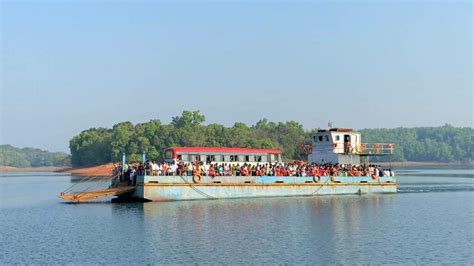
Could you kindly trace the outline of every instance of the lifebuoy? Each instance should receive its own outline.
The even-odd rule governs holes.
[[[201,176],[199,175],[194,175],[193,178],[194,183],[199,183],[201,179]]]
[[[313,175],[313,181],[317,183],[320,181],[320,176],[315,175],[314,177]]]

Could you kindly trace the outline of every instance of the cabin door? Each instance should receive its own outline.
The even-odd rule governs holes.
[[[344,152],[346,153],[350,153],[351,145],[351,136],[349,135],[344,135]]]

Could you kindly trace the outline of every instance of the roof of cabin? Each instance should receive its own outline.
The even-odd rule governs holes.
[[[326,129],[318,130],[318,132],[331,132],[329,131],[336,132],[353,132],[353,129],[349,128],[332,128],[330,129]]]
[[[218,147],[170,147],[165,150],[173,150],[176,152],[201,152],[222,153],[236,153],[241,154],[239,153],[258,154],[264,153],[277,154],[282,154],[281,150],[277,149],[267,149],[245,148],[238,148]]]

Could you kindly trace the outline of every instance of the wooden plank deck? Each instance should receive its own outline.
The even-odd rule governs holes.
[[[67,201],[80,202],[85,201],[102,198],[122,195],[123,194],[129,193],[134,191],[135,187],[129,186],[125,187],[120,187],[100,190],[96,190],[84,192],[74,193],[62,193],[58,196],[62,199]]]

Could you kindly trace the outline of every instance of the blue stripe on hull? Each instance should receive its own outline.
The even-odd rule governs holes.
[[[253,178],[252,183],[246,184],[242,182],[242,177],[228,177],[214,178],[213,181],[219,183],[205,182],[204,176],[200,183],[196,184],[192,182],[192,177],[161,177],[140,178],[134,193],[133,197],[154,201],[196,200],[201,199],[243,198],[266,197],[312,196],[321,195],[355,194],[364,193],[396,193],[396,185],[395,180],[390,177],[380,178],[374,181],[369,177],[334,177],[332,181],[330,177],[321,177],[320,182],[315,184],[312,177],[276,177],[272,176],[258,177],[247,177]],[[238,184],[233,180],[241,180]]]

